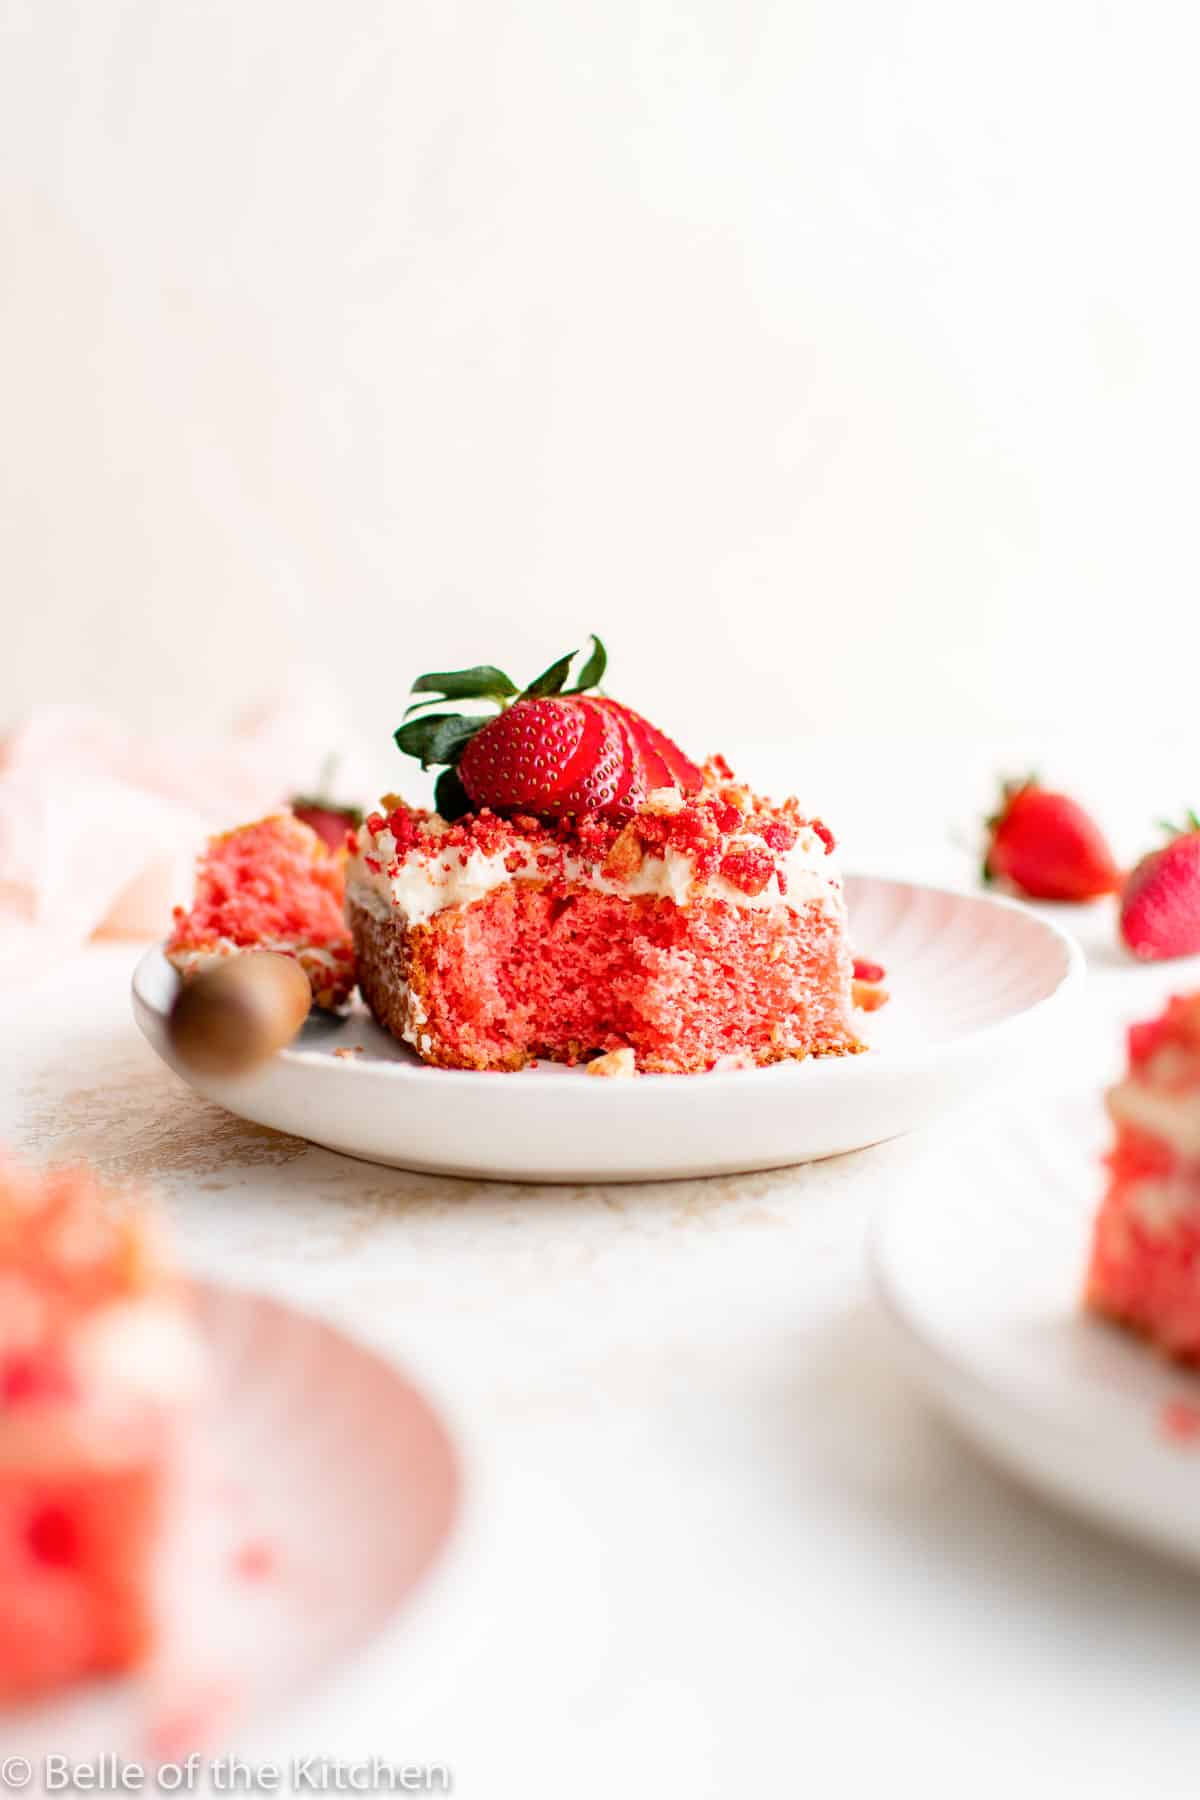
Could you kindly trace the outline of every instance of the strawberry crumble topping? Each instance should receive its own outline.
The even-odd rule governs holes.
[[[774,876],[786,893],[785,859],[804,832],[818,840],[826,856],[835,850],[834,836],[821,821],[806,818],[793,798],[778,806],[731,782],[686,800],[673,789],[653,792],[639,809],[603,814],[586,812],[546,820],[522,812],[503,817],[486,808],[449,823],[430,811],[402,806],[369,815],[356,843],[365,865],[371,872],[397,876],[402,868],[421,861],[447,869],[466,866],[473,855],[502,858],[507,873],[515,874],[533,860],[544,874],[559,873],[574,864],[598,865],[614,880],[628,880],[646,858],[662,860],[671,852],[691,860],[697,882],[718,874],[730,886],[751,897],[761,895]]]

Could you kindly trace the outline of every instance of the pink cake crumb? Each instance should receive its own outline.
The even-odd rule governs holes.
[[[264,1539],[248,1540],[239,1546],[235,1552],[233,1562],[235,1572],[240,1579],[250,1582],[258,1582],[266,1579],[275,1573],[278,1559],[274,1547]]]
[[[317,833],[290,813],[283,812],[213,837],[198,862],[192,908],[177,907],[165,954],[185,979],[216,958],[251,949],[268,949],[296,957],[308,975],[316,1004],[335,1008],[347,998],[355,982],[353,943],[343,915],[345,852],[330,853]]]
[[[1190,1446],[1200,1443],[1200,1404],[1186,1399],[1176,1398],[1162,1404],[1159,1415],[1159,1425],[1163,1435],[1176,1444]]]

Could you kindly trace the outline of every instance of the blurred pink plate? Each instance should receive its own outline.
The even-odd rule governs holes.
[[[373,1643],[382,1648],[416,1630],[427,1613],[428,1578],[446,1550],[460,1510],[461,1478],[457,1454],[437,1413],[401,1372],[330,1325],[264,1296],[198,1283],[199,1316],[210,1349],[212,1381],[164,1562],[163,1640],[152,1665],[137,1678],[89,1685],[36,1707],[0,1713],[4,1756],[29,1758],[37,1770],[52,1751],[84,1760],[108,1753],[149,1765],[231,1745],[335,1679]]]

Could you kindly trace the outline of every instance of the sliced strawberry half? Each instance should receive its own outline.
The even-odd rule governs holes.
[[[645,761],[624,708],[609,703],[601,697],[586,703],[603,709],[620,734],[622,745],[622,773],[611,809],[634,808],[641,804],[650,788]]]
[[[410,716],[394,733],[399,749],[420,759],[423,768],[442,766],[435,793],[442,816],[455,817],[472,808],[532,812],[552,816],[580,812],[610,812],[637,807],[653,787],[676,786],[691,794],[703,787],[703,773],[670,738],[636,712],[602,695],[589,693],[602,679],[607,661],[603,645],[593,637],[593,647],[573,686],[568,686],[576,652],[560,658],[520,692],[505,672],[491,665],[421,676],[414,684]],[[448,701],[478,701],[499,709],[494,717],[428,710]]]
[[[639,773],[628,738],[612,715],[595,700],[581,699],[574,702],[586,721],[579,749],[566,773],[566,785],[555,809],[561,813],[608,812],[621,803],[628,803],[626,797],[637,783]]]
[[[668,736],[637,712],[616,701],[604,697],[598,702],[619,716],[629,731],[641,757],[648,792],[661,787],[678,786],[685,794],[697,793],[703,785],[703,773]]]
[[[469,738],[458,761],[458,771],[469,798],[476,807],[525,809],[552,813],[560,811],[562,796],[580,779],[580,763],[595,755],[605,736],[598,723],[590,718],[578,702],[561,697],[519,700]]]

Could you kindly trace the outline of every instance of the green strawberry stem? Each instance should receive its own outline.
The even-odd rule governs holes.
[[[479,665],[468,669],[420,675],[409,692],[420,697],[409,702],[403,723],[393,734],[400,751],[419,760],[423,769],[441,765],[453,771],[468,741],[495,716],[517,700],[562,694],[581,694],[597,687],[607,667],[607,652],[599,637],[591,633],[591,650],[572,687],[566,686],[572,666],[580,653],[577,649],[558,659],[520,691],[508,675],[493,665]],[[485,701],[495,710],[491,713],[465,714],[442,711],[428,712],[423,709],[442,706],[447,701]],[[447,784],[447,800],[465,799],[465,790],[456,775],[457,793]]]
[[[1192,834],[1200,831],[1200,818],[1194,810],[1189,809],[1185,815],[1185,823],[1181,826],[1165,820],[1160,820],[1156,822],[1161,830],[1165,832],[1169,838]]]

